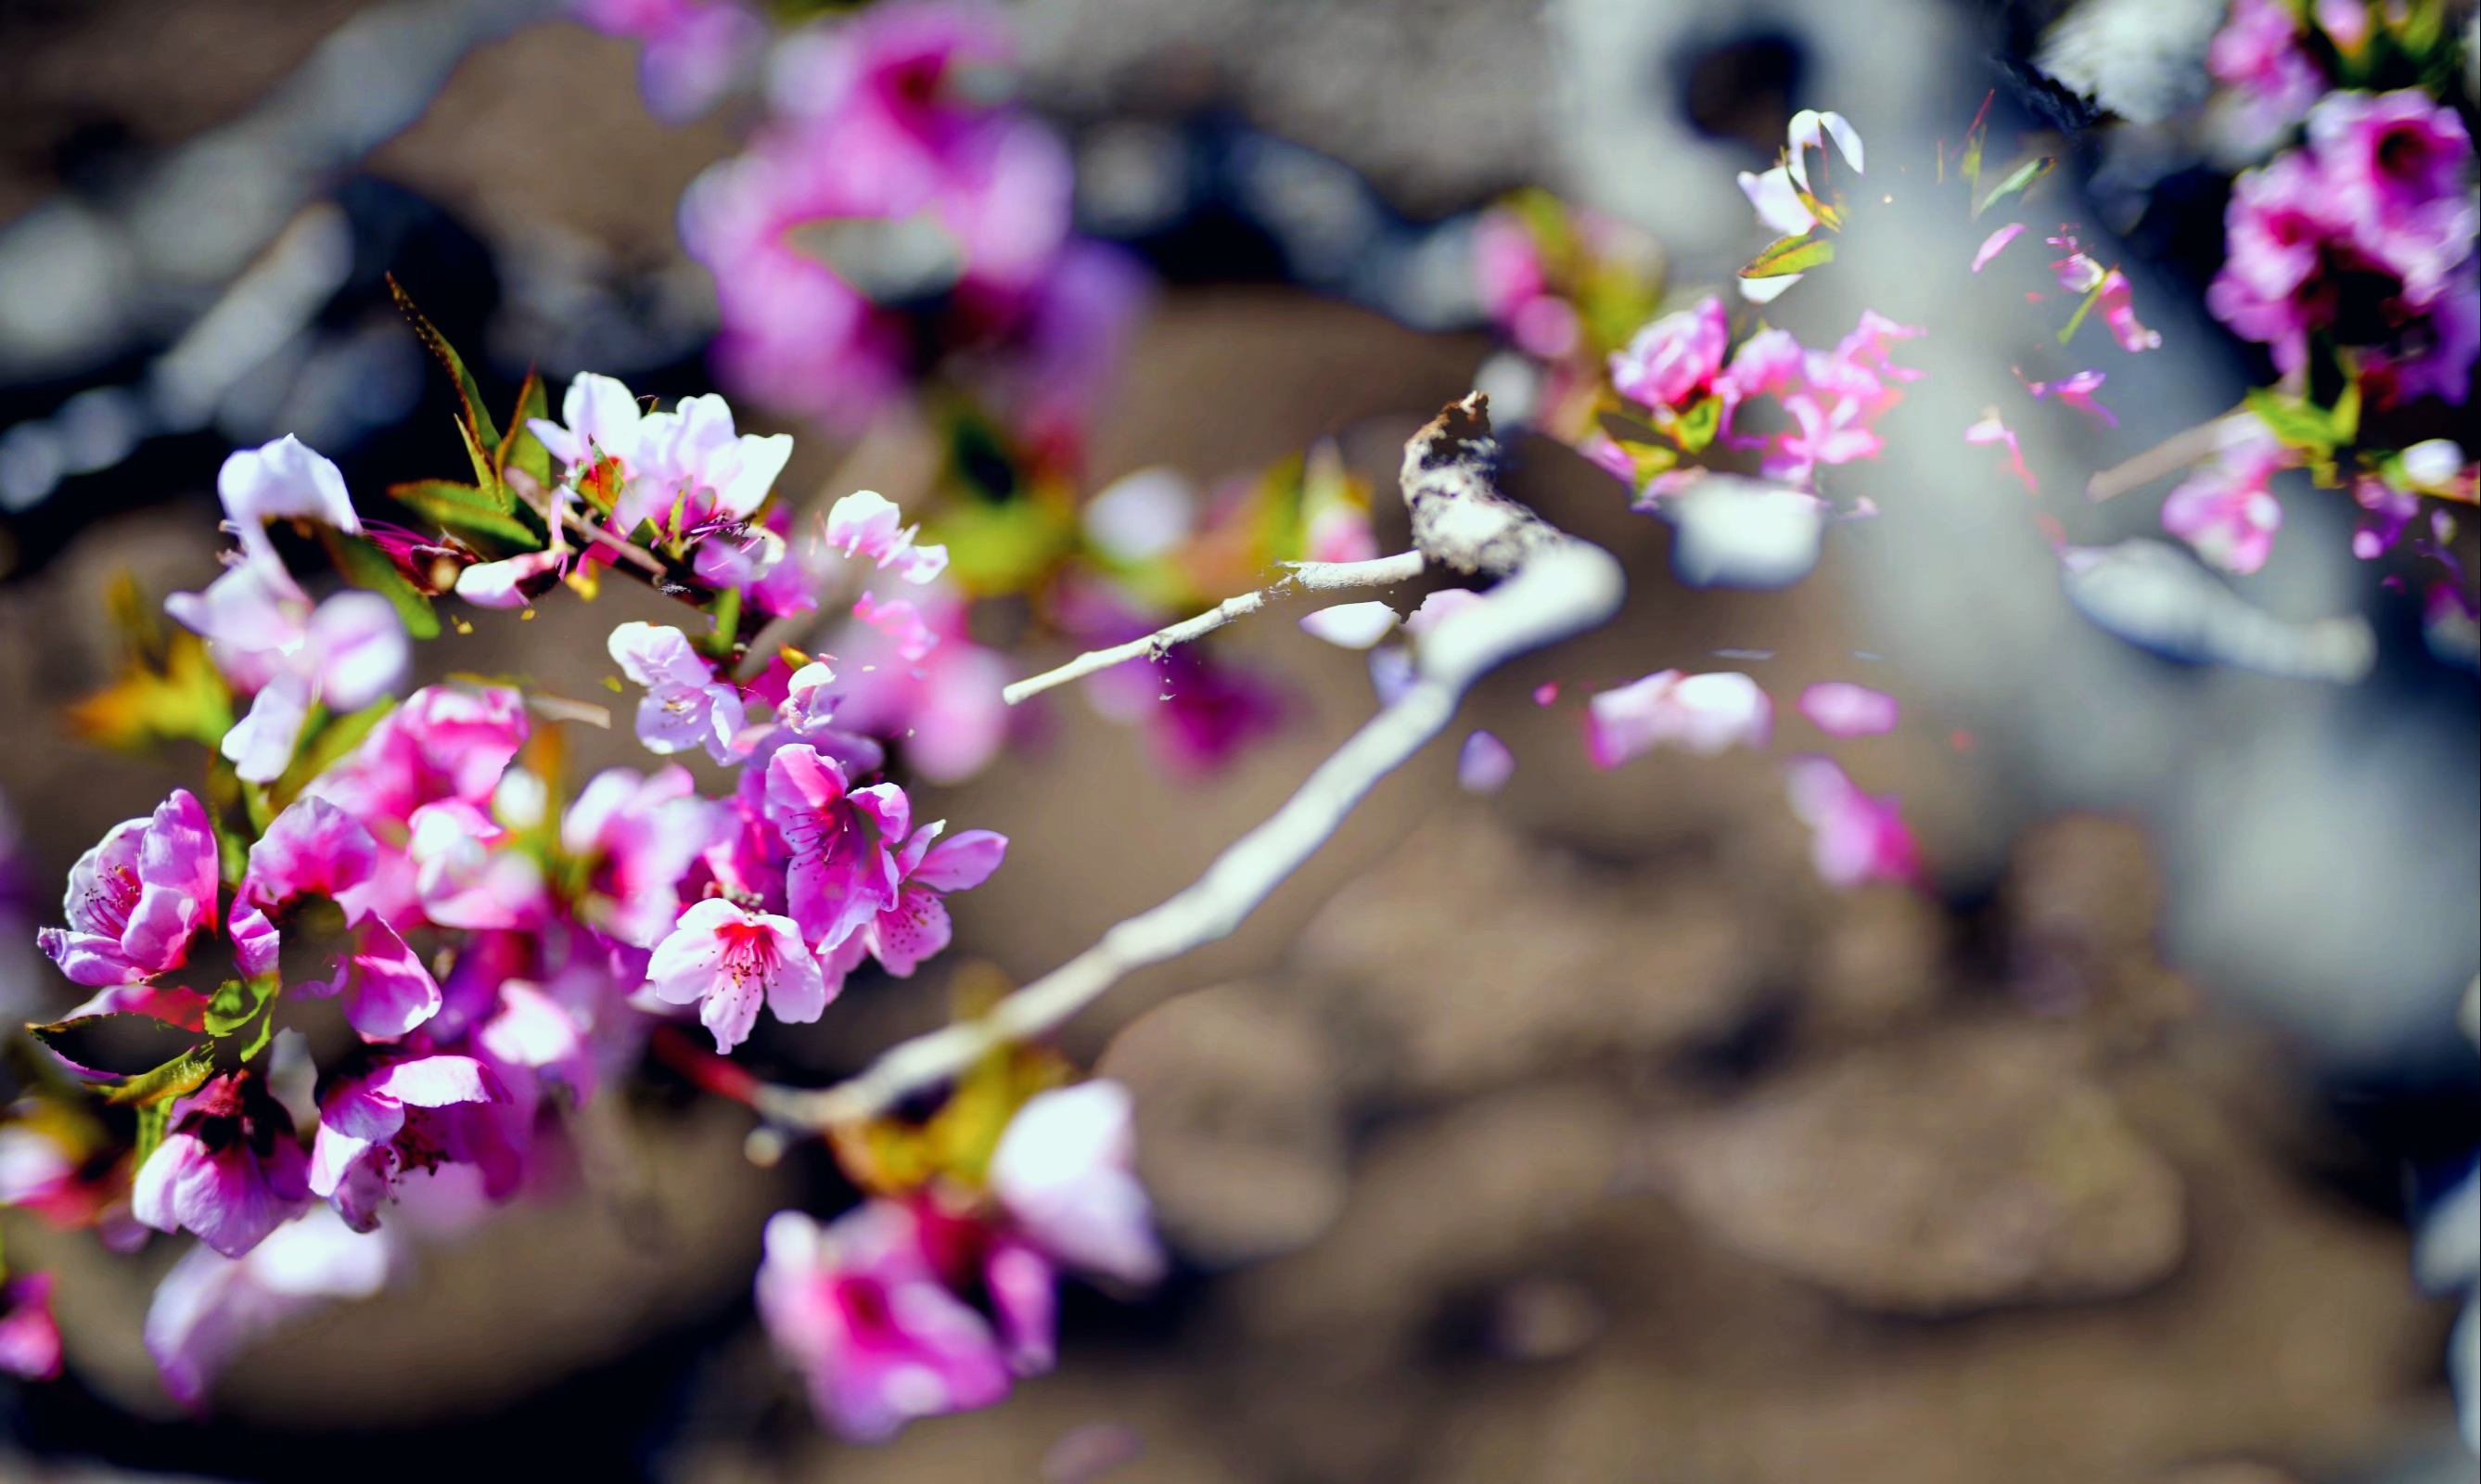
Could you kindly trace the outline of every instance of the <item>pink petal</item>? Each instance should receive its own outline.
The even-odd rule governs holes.
[[[953,928],[944,902],[937,893],[908,884],[900,894],[895,905],[876,914],[869,927],[871,950],[892,976],[908,978],[920,962],[940,952],[952,940]]]
[[[424,1107],[438,1107],[456,1104],[505,1102],[508,1096],[488,1069],[469,1055],[434,1054],[393,1063],[373,1077],[367,1084],[373,1093],[395,1099],[401,1103]]]
[[[1971,263],[1971,272],[1977,274],[1982,269],[2011,243],[2027,229],[2024,223],[2011,222],[1991,233],[1978,247]]]
[[[1459,753],[1458,784],[1465,792],[1479,794],[1497,793],[1512,776],[1515,765],[1513,754],[1504,743],[1488,731],[1476,731],[1468,737]]]
[[[339,966],[335,983],[343,991],[345,1019],[367,1040],[395,1041],[429,1020],[442,1006],[442,992],[429,971],[391,926],[374,917],[357,925],[354,949]]]
[[[961,831],[929,848],[908,877],[914,883],[944,893],[978,887],[993,873],[1004,861],[1008,845],[1007,837],[986,829]]]
[[[1841,739],[1883,734],[1893,730],[1898,723],[1900,704],[1894,697],[1855,684],[1829,681],[1806,688],[1796,705],[1801,714],[1828,735]]]
[[[322,797],[303,797],[282,811],[250,849],[238,899],[252,905],[272,909],[305,894],[343,900],[343,895],[369,882],[376,869],[378,846],[362,823]]]
[[[1118,1082],[1097,1080],[1038,1094],[1020,1108],[994,1150],[989,1166],[990,1190],[1035,1246],[1065,1264],[1133,1284],[1154,1283],[1162,1274],[1165,1260],[1153,1233],[1149,1201],[1132,1171],[1133,1140],[1130,1093]]]

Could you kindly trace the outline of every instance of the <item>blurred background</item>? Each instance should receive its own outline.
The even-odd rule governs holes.
[[[823,1150],[745,1159],[749,1118],[655,1072],[589,1132],[572,1187],[429,1240],[384,1293],[302,1315],[234,1361],[204,1418],[167,1401],[137,1336],[168,1242],[131,1260],[5,1213],[12,1261],[56,1270],[68,1374],[7,1391],[1,1476],[39,1479],[522,1476],[666,1480],[1562,1480],[2416,1484],[2471,1477],[2441,1360],[2455,1307],[2411,1282],[2412,1222],[2469,1167],[2481,1090],[2455,1009],[2481,964],[2481,723],[2471,671],[2350,548],[2342,498],[2297,489],[2275,559],[2241,590],[2286,621],[2362,615],[2378,646],[2367,677],[2340,685],[2155,659],[2077,617],[2041,535],[1945,428],[1969,424],[2043,330],[1956,273],[1983,228],[1904,208],[1772,317],[1817,344],[1867,308],[1944,328],[1906,353],[1929,369],[1853,483],[1882,518],[1838,530],[1815,575],[1784,593],[1687,589],[1670,577],[1671,534],[1563,445],[1515,434],[1510,489],[1628,562],[1632,597],[1618,624],[1493,676],[1467,706],[1520,760],[1504,793],[1467,797],[1442,746],[1381,787],[1335,842],[1232,940],[1132,980],[1069,1028],[1066,1049],[1136,1090],[1140,1163],[1178,1270],[1150,1296],[1068,1291],[1059,1371],[872,1449],[823,1436],[755,1324],[748,1289],[768,1211],[849,1201]],[[506,404],[525,373],[604,372],[664,398],[726,388],[747,428],[797,435],[783,490],[805,507],[865,485],[934,509],[959,481],[953,444],[901,396],[864,418],[738,395],[714,276],[679,231],[682,193],[740,148],[763,107],[746,85],[666,109],[640,47],[540,0],[10,0],[0,22],[0,750],[22,882],[0,965],[10,1013],[47,1020],[80,997],[30,949],[80,850],[196,771],[196,758],[101,753],[62,720],[118,664],[105,595],[122,570],[159,597],[216,573],[215,471],[226,452],[290,432],[339,460],[357,494],[457,468],[450,394],[385,294],[393,273]],[[1393,474],[1407,433],[1476,383],[1523,422],[1475,264],[1476,213],[1533,186],[1643,234],[1672,298],[1721,282],[1762,244],[1733,175],[1770,164],[1793,110],[1835,108],[1867,136],[1872,183],[1919,174],[1994,91],[1994,130],[2054,139],[2068,165],[2033,210],[2112,247],[2164,350],[2112,363],[2120,427],[2024,425],[2024,457],[2068,487],[2232,406],[2256,370],[2203,310],[2230,174],[2164,123],[2194,100],[2216,0],[1984,7],[1970,0],[1015,0],[1015,96],[1074,163],[1073,229],[1130,268],[1127,340],[1045,475],[1081,500],[1149,470],[1207,492],[1320,447],[1371,486],[1381,550],[1403,541]],[[1267,719],[1210,767],[1182,766],[1129,710],[1065,691],[1018,719],[987,767],[925,768],[931,815],[1012,836],[1008,868],[959,905],[957,948],[914,981],[859,981],[821,1026],[764,1026],[748,1055],[772,1075],[823,1081],[946,1017],[951,977],[1030,979],[1187,878],[1284,795],[1372,706],[1365,664],[1275,618],[1217,641]],[[1824,887],[1766,760],[1658,755],[1607,772],[1587,764],[1575,714],[1531,694],[1730,663],[1779,693],[1853,679],[1903,698],[1905,725],[1837,751],[1865,787],[1902,794],[1938,891]],[[521,673],[566,696],[600,688],[609,626],[665,605],[623,590],[477,622],[417,653],[418,674]],[[1026,674],[1074,649],[1001,600],[973,609],[972,636]],[[2062,88],[2035,63],[2069,21],[2115,39]],[[2081,541],[2148,531],[2152,503],[2070,510]],[[582,764],[642,762],[632,738],[578,728]],[[883,242],[839,267],[906,270]]]

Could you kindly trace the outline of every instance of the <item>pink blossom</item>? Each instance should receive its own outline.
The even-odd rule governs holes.
[[[378,1206],[391,1195],[398,1180],[416,1169],[429,1169],[462,1153],[455,1124],[438,1110],[506,1101],[507,1093],[483,1064],[467,1055],[431,1054],[387,1062],[360,1077],[340,1081],[324,1099],[306,1179],[309,1191],[327,1200],[354,1232],[368,1232],[377,1225]]]
[[[851,609],[855,619],[885,637],[900,659],[909,664],[923,661],[940,641],[913,602],[901,599],[881,602],[872,593],[864,591]]]
[[[240,1348],[326,1299],[369,1297],[383,1288],[399,1262],[399,1249],[387,1235],[358,1235],[322,1205],[277,1228],[247,1255],[233,1260],[201,1245],[185,1254],[158,1285],[144,1319],[144,1338],[168,1393],[184,1407],[199,1408],[214,1377]]]
[[[2405,298],[2415,305],[2427,305],[2443,287],[2449,270],[2472,254],[2475,232],[2481,229],[2481,207],[2474,203],[2471,181],[2473,150],[2464,125],[2454,108],[2410,89],[2379,95],[2349,91],[2330,92],[2310,112],[2308,130],[2322,185],[2330,194],[2333,219],[2348,224],[2352,241],[2370,258],[2403,279]]]
[[[729,825],[719,807],[697,795],[692,775],[679,766],[669,766],[645,778],[627,768],[605,769],[588,782],[561,820],[561,849],[588,865],[582,918],[621,942],[651,949],[669,932],[681,907],[678,887],[701,853],[724,839]]]
[[[359,710],[385,692],[403,673],[408,655],[406,637],[391,604],[376,592],[349,591],[332,595],[314,610],[272,552],[231,568],[201,593],[174,593],[166,598],[167,612],[206,638],[219,667],[243,690],[256,692],[250,712],[222,739],[222,751],[250,782],[272,782],[289,764],[308,707],[317,700],[338,711]]]
[[[64,902],[66,928],[43,928],[39,944],[72,982],[92,986],[135,983],[184,965],[191,939],[214,923],[218,889],[218,848],[204,809],[187,790],[175,790],[149,819],[127,820],[114,827],[71,868]]]
[[[275,925],[285,909],[304,896],[335,900],[353,928],[349,950],[337,959],[333,980],[295,986],[310,995],[342,994],[345,1017],[363,1036],[379,1041],[404,1035],[435,1014],[443,1001],[437,984],[393,925],[376,912],[373,898],[386,884],[379,870],[381,853],[366,827],[323,798],[305,796],[284,810],[252,846],[232,911],[230,929],[243,972],[253,976],[274,972],[281,934]]]
[[[647,973],[650,990],[665,1002],[700,1005],[700,1020],[714,1034],[718,1052],[728,1052],[748,1036],[762,1002],[785,1023],[805,1024],[818,1020],[832,995],[796,923],[791,918],[749,911],[722,898],[702,899],[684,912],[671,934],[655,949]]]
[[[642,745],[661,755],[701,745],[718,764],[735,760],[734,742],[745,723],[744,706],[735,687],[719,679],[679,629],[633,620],[615,627],[608,641],[608,650],[629,679],[647,689],[637,713],[637,732]]]
[[[747,520],[763,503],[791,456],[792,436],[737,434],[729,404],[718,395],[683,398],[671,410],[644,416],[639,424],[637,456],[629,464],[631,479],[614,507],[614,523],[625,532],[649,521],[669,539],[716,524],[734,524]]]
[[[2301,48],[2294,12],[2279,0],[2233,0],[2226,25],[2211,39],[2206,62],[2211,76],[2234,90],[2240,101],[2240,144],[2251,148],[2269,143],[2306,115],[2327,86],[2321,70]]]
[[[1971,262],[1971,272],[1976,274],[1991,261],[2027,228],[2024,222],[2011,222],[1997,229],[1986,238],[1976,250]]]
[[[1483,309],[1495,324],[1511,327],[1526,305],[1548,293],[1548,282],[1534,239],[1523,217],[1511,210],[1495,208],[1482,212],[1476,221],[1474,243],[1476,280]]]
[[[2273,475],[2298,462],[2298,456],[2281,443],[2254,413],[2240,413],[2225,420],[2217,429],[2218,452],[2172,491],[2161,509],[2164,529],[2189,542],[2207,561],[2229,572],[2253,573],[2263,565],[2282,522],[2282,506],[2268,487]]]
[[[1588,750],[1597,768],[1612,768],[1662,745],[1677,746],[1702,756],[1715,756],[1738,744],[1763,748],[1771,735],[1772,703],[1745,673],[1716,672],[1690,676],[1676,668],[1654,673],[1627,686],[1593,694],[1588,701]]]
[[[958,783],[981,770],[998,752],[1007,734],[1011,714],[1000,694],[1008,678],[1008,663],[1000,653],[972,642],[964,602],[935,588],[916,603],[927,627],[941,638],[937,648],[918,663],[906,663],[887,637],[856,621],[836,632],[826,646],[840,657],[836,725],[845,732],[901,742],[909,768],[929,783]]]
[[[378,723],[355,751],[308,784],[302,796],[327,799],[349,816],[383,830],[405,831],[415,811],[424,804],[451,797],[485,804],[530,731],[521,694],[508,688],[435,686],[423,688]]]
[[[1968,444],[1978,446],[2003,446],[2007,452],[2007,469],[2024,484],[2029,493],[2038,494],[2038,483],[2023,458],[2017,435],[2000,419],[1996,408],[1985,409],[1983,418],[1966,430],[1963,436]]]
[[[2226,259],[2206,294],[2208,310],[2243,338],[2270,346],[2277,368],[2290,373],[2305,364],[2309,331],[2332,325],[2335,309],[2323,273],[2325,248],[2339,233],[2334,195],[2307,152],[2291,152],[2237,178],[2226,216]]]
[[[951,942],[952,927],[944,900],[945,894],[979,886],[1004,860],[1008,842],[1005,836],[986,830],[967,830],[941,842],[944,821],[934,821],[916,830],[897,853],[896,862],[901,883],[894,904],[879,911],[863,929],[870,951],[894,976],[908,977],[921,961],[936,954]]]
[[[296,986],[304,995],[342,994],[345,1019],[366,1041],[382,1042],[399,1039],[429,1021],[443,1005],[443,993],[422,959],[386,922],[372,916],[353,926],[348,950],[336,960],[334,978],[323,986],[315,981]]]
[[[1721,299],[1710,296],[1691,308],[1658,319],[1638,330],[1626,349],[1609,356],[1611,382],[1621,394],[1648,406],[1678,407],[1711,385],[1722,366],[1729,342],[1729,324]]]
[[[2076,237],[2066,234],[2046,241],[2063,249],[2064,255],[2050,264],[2061,288],[2073,294],[2091,296],[2110,332],[2123,349],[2132,353],[2160,347],[2161,336],[2136,321],[2132,300],[2132,285],[2120,269],[2104,267],[2078,247]]]
[[[808,743],[793,743],[777,750],[767,765],[765,815],[780,833],[791,855],[786,898],[804,943],[823,952],[841,944],[876,915],[897,905],[902,871],[897,846],[906,838],[910,818],[910,801],[896,784],[882,784],[849,790],[843,768]]]
[[[2107,375],[2097,369],[2084,369],[2059,379],[2047,382],[2029,381],[2024,383],[2029,394],[2037,399],[2053,396],[2063,404],[2094,417],[2108,429],[2118,427],[2117,415],[2099,402],[2096,395],[2105,380]]]
[[[917,546],[918,526],[902,527],[900,508],[875,491],[863,490],[843,497],[830,508],[825,525],[825,544],[847,557],[870,560],[881,571],[893,567],[901,581],[919,586],[932,582],[947,566],[947,551],[943,545]]]
[[[2469,394],[2473,364],[2481,355],[2481,258],[2468,257],[2449,273],[2447,284],[2424,312],[2407,319],[2392,346],[2367,351],[2363,363],[2363,381],[2370,396],[2382,406],[2390,406],[2433,395],[2452,405],[2463,406]]]
[[[224,1257],[242,1257],[307,1202],[305,1164],[290,1117],[252,1073],[235,1073],[216,1078],[174,1106],[173,1127],[134,1177],[132,1211],[142,1224],[167,1233],[187,1228]]]
[[[459,798],[424,805],[412,818],[407,854],[414,868],[423,915],[441,926],[467,929],[512,928],[537,926],[551,910],[540,865],[525,851],[509,847],[509,832],[483,809]]]
[[[756,1283],[759,1312],[776,1347],[805,1375],[818,1415],[840,1433],[856,1442],[883,1441],[916,1418],[988,1406],[1006,1394],[1009,1370],[985,1320],[942,1285],[923,1251],[919,1220],[904,1205],[873,1201],[823,1228],[800,1211],[779,1211],[767,1223],[766,1253]]]
[[[642,412],[638,400],[618,379],[591,373],[579,373],[564,393],[561,424],[538,418],[529,420],[528,428],[555,458],[567,467],[572,482],[580,479],[586,470],[604,457],[620,462],[624,473],[632,472],[640,456]]]
[[[640,59],[640,89],[649,112],[666,123],[682,124],[706,112],[729,91],[736,80],[754,67],[769,36],[764,20],[732,0],[572,0],[571,13],[577,19],[608,35],[641,38],[645,43]]]
[[[217,491],[249,562],[265,562],[280,572],[283,565],[265,531],[267,522],[278,519],[311,520],[350,534],[362,530],[338,466],[289,434],[252,450],[238,451],[227,456],[219,472]]]
[[[236,895],[235,918],[247,907],[272,912],[303,896],[326,897],[345,907],[349,922],[359,922],[367,913],[355,891],[370,880],[376,869],[378,846],[366,826],[323,797],[304,797],[284,809],[249,849],[247,868]]]
[[[1883,734],[1893,730],[1899,721],[1900,704],[1893,696],[1847,682],[1826,682],[1808,686],[1796,705],[1801,714],[1829,736],[1843,739]]]
[[[2407,526],[2417,516],[2421,505],[2417,492],[2397,488],[2376,474],[2363,474],[2354,484],[2354,499],[2367,512],[2351,540],[2354,555],[2363,560],[2378,558],[2396,544]]]
[[[1834,886],[1849,887],[1872,880],[1915,882],[1921,875],[1918,845],[1900,816],[1898,801],[1893,795],[1872,796],[1856,788],[1833,760],[1814,756],[1794,759],[1786,771],[1793,812],[1813,827],[1813,861],[1820,876]]]
[[[58,1376],[62,1367],[62,1341],[49,1305],[55,1277],[49,1272],[38,1272],[15,1277],[0,1287],[0,1370],[26,1380],[49,1380]]]
[[[988,1186],[1019,1235],[1056,1264],[1136,1285],[1151,1284],[1161,1278],[1166,1262],[1153,1232],[1150,1203],[1135,1173],[1132,1103],[1125,1085],[1107,1080],[1095,1080],[1036,1094],[1018,1110],[990,1156]]]

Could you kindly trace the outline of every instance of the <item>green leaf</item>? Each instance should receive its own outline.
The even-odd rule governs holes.
[[[141,1075],[194,1047],[196,1034],[150,1015],[134,1012],[112,1012],[27,1028],[45,1048],[90,1077],[99,1074],[118,1078]]]
[[[504,486],[489,488],[451,481],[421,481],[390,486],[388,495],[430,523],[514,545],[526,551],[540,549],[543,540],[515,515],[516,502]]]
[[[714,632],[699,641],[699,646],[714,658],[727,661],[732,658],[738,638],[743,596],[739,588],[723,588],[708,606],[714,624]]]
[[[384,698],[368,707],[328,720],[325,726],[307,732],[308,742],[271,791],[274,798],[289,804],[308,783],[362,743],[372,730],[395,708],[394,698]]]
[[[2057,165],[2056,157],[2043,156],[2020,166],[1972,210],[1972,218],[1976,220],[1992,206],[2010,195],[2026,192]]]
[[[1763,278],[1782,276],[1804,272],[1834,260],[1835,245],[1830,238],[1814,229],[1811,233],[1778,239],[1740,271],[1738,276],[1745,278]]]
[[[511,415],[511,422],[497,450],[496,464],[501,473],[512,467],[522,470],[547,488],[551,482],[551,458],[548,451],[529,429],[530,419],[549,417],[546,392],[538,376],[530,369]]]
[[[1971,191],[1977,191],[1987,132],[1987,119],[1996,93],[1994,89],[1988,95],[1968,130],[1960,167],[1960,173]]]
[[[492,423],[477,384],[457,352],[420,310],[391,273],[386,278],[391,298],[427,349],[451,373],[460,404],[460,426],[478,461],[478,480],[486,479],[487,463],[481,460],[480,449],[498,447],[501,436]]]
[[[1700,452],[1711,443],[1718,430],[1722,410],[1721,398],[1708,397],[1693,404],[1677,417],[1670,430],[1685,452],[1692,454]]]
[[[2258,416],[2280,442],[2320,457],[2330,456],[2336,444],[2332,415],[2303,401],[2285,398],[2269,388],[2250,388],[2245,397],[2246,405]]]
[[[324,545],[348,585],[378,593],[388,600],[410,638],[420,640],[436,638],[440,632],[439,620],[428,597],[413,587],[386,555],[368,540],[323,528]]]
[[[137,1110],[137,1125],[132,1169],[143,1168],[162,1141],[168,1130],[172,1101],[169,1099],[140,1106]]]
[[[166,741],[190,740],[214,748],[233,724],[232,694],[196,635],[176,629],[164,636],[160,668],[143,656],[133,656],[116,684],[71,705],[66,716],[72,729],[90,739],[123,750],[139,750]]]
[[[2098,303],[2102,293],[2109,283],[2106,274],[2104,279],[2089,292],[2056,338],[2058,343],[2063,346],[2068,344]]]
[[[158,1105],[168,1106],[172,1100],[196,1090],[214,1073],[214,1049],[211,1043],[201,1043],[153,1069],[126,1079],[104,1092],[107,1103],[144,1108]]]
[[[2349,444],[2357,438],[2362,407],[2362,395],[2359,381],[2347,362],[2345,383],[2330,415],[2330,427],[2337,444]]]

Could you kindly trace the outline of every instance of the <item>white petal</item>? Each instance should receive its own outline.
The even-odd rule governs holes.
[[[1303,631],[1333,645],[1353,650],[1367,650],[1375,644],[1397,625],[1397,615],[1382,600],[1328,607],[1302,617],[1298,622]]]

